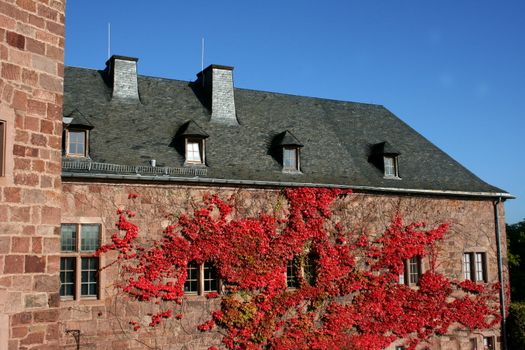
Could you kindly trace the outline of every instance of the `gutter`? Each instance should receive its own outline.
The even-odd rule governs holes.
[[[503,259],[501,249],[501,236],[499,220],[499,204],[503,201],[499,197],[494,203],[495,226],[495,230],[497,245],[498,276],[498,280],[500,285],[499,291],[501,319],[501,326],[502,350],[507,350],[506,314],[506,306],[505,283],[503,273]]]
[[[132,174],[134,175],[94,173],[86,173],[62,172],[62,178],[73,178],[96,179],[115,180],[138,181],[148,181],[167,182],[230,185],[258,186],[269,187],[319,187],[349,189],[376,192],[383,192],[414,194],[421,194],[442,195],[493,198],[497,198],[501,200],[517,198],[509,193],[501,192],[478,192],[447,190],[411,189],[388,187],[381,187],[352,185],[330,184],[290,182],[250,180],[223,179],[215,178],[187,177],[144,175]]]

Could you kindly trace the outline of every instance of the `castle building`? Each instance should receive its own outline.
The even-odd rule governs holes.
[[[116,256],[93,256],[93,251],[110,240],[116,218],[115,209],[128,205],[128,193],[139,193],[137,222],[145,234],[160,235],[166,224],[166,215],[183,213],[208,192],[225,197],[235,194],[246,216],[273,209],[283,187],[321,187],[351,189],[354,193],[345,203],[349,218],[364,232],[383,231],[394,213],[400,213],[409,221],[426,221],[430,226],[447,221],[452,227],[442,246],[439,270],[452,278],[492,283],[505,278],[504,201],[512,197],[509,193],[487,184],[380,105],[338,101],[234,88],[233,67],[212,65],[198,73],[194,82],[140,76],[137,71],[138,58],[113,55],[101,70],[63,66],[64,30],[64,5],[62,1],[0,1],[1,68],[0,101],[0,349],[202,349],[219,344],[217,334],[202,334],[195,327],[209,316],[210,302],[203,295],[209,291],[222,291],[210,265],[189,266],[186,287],[188,317],[157,330],[130,332],[127,317],[148,312],[118,295],[114,286],[118,273],[115,268],[99,269]],[[443,336],[431,346],[437,349],[501,348],[500,328],[477,333],[461,332]],[[417,284],[417,276],[424,271],[426,262],[412,261],[400,283]]]

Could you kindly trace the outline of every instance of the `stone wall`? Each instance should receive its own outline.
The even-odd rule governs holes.
[[[174,218],[198,204],[205,193],[218,193],[223,199],[235,194],[239,216],[254,216],[262,212],[279,215],[286,209],[279,190],[271,189],[238,189],[222,187],[207,187],[172,185],[142,185],[80,182],[68,181],[63,183],[62,222],[94,222],[103,224],[102,236],[105,243],[115,230],[117,208],[128,207],[138,213],[133,220],[141,229],[141,236],[146,240],[160,237],[163,228]],[[117,275],[114,266],[101,273],[101,300],[62,301],[60,311],[60,333],[62,349],[76,349],[76,339],[65,329],[74,329],[80,332],[79,343],[81,349],[142,349],[146,348],[169,349],[204,349],[219,342],[218,334],[198,332],[195,326],[208,319],[209,312],[214,309],[213,302],[198,296],[189,297],[183,304],[185,316],[182,320],[172,320],[157,329],[134,332],[128,320],[156,310],[156,306],[141,306],[131,302],[125,297],[116,295],[112,285]],[[401,213],[407,222],[416,221],[426,221],[429,227],[445,222],[451,223],[450,232],[441,247],[439,269],[451,277],[462,278],[462,258],[464,250],[475,249],[487,252],[489,281],[497,281],[495,233],[493,203],[489,200],[473,200],[361,194],[353,194],[337,202],[335,215],[347,222],[355,232],[361,231],[371,235],[383,232],[396,212]],[[435,344],[434,349],[470,349],[469,338],[482,336],[464,333],[459,336],[452,334],[441,339],[441,344]],[[116,257],[108,254],[101,263],[106,265]],[[129,201],[128,193],[139,193],[139,198]],[[496,335],[498,330],[493,330],[485,335]]]
[[[60,177],[63,83],[64,29],[64,0],[0,0],[0,118],[6,125],[5,173],[0,179],[0,349],[33,349],[56,348],[58,341],[58,319],[59,253],[60,195],[61,181]]]

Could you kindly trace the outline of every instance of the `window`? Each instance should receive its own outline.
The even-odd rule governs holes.
[[[292,260],[287,262],[286,279],[286,283],[288,288],[300,288],[301,278],[302,277],[306,283],[313,286],[316,282],[317,276],[317,261],[318,257],[313,251],[302,257],[296,257]]]
[[[98,298],[99,294],[99,258],[93,256],[94,252],[100,247],[100,224],[62,224],[61,229],[61,249],[60,270],[60,295],[62,299]]]
[[[420,277],[422,273],[422,266],[421,257],[417,256],[404,261],[404,272],[399,275],[399,283],[409,285],[417,285]]]
[[[490,336],[488,337],[483,337],[483,342],[484,350],[494,350],[495,348],[495,344],[494,337]]]
[[[1,120],[0,121],[0,176],[4,176],[5,166],[5,162],[6,156],[5,152],[6,144],[6,122]]]
[[[66,155],[72,157],[87,157],[88,153],[87,150],[87,146],[88,130],[76,130],[72,129],[72,130],[67,129],[65,133],[66,133],[65,137],[66,141]]]
[[[469,341],[469,349],[472,350],[477,350],[477,339],[475,338],[470,338]]]
[[[465,280],[471,280],[477,282],[487,282],[486,259],[486,253],[482,252],[468,252],[463,254],[463,264],[464,276]]]
[[[190,262],[187,267],[187,277],[184,286],[184,292],[187,294],[203,295],[212,292],[220,292],[221,284],[215,267],[210,261],[203,264],[198,264],[194,262]]]
[[[397,164],[397,157],[391,156],[384,156],[384,175],[385,177],[396,178],[398,177]]]
[[[283,170],[286,171],[299,171],[299,149],[295,147],[283,147]]]
[[[405,350],[405,347],[403,346],[397,346],[396,345],[395,350]]]
[[[185,155],[185,159],[187,163],[198,164],[204,164],[204,139],[186,139]]]

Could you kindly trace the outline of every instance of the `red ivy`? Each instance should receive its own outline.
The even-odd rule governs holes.
[[[231,218],[234,207],[216,195],[206,196],[204,206],[179,217],[177,223],[166,228],[163,237],[147,249],[137,244],[138,226],[127,220],[136,214],[128,210],[119,210],[118,228],[123,234],[112,235],[112,243],[101,247],[99,253],[116,250],[125,282],[118,285],[121,290],[139,301],[159,303],[163,301],[181,303],[184,297],[183,288],[188,262],[212,262],[230,290],[226,294],[208,293],[207,298],[221,297],[220,309],[212,312],[210,319],[197,327],[203,332],[218,327],[222,329],[224,347],[231,349],[383,349],[397,339],[404,339],[410,349],[434,336],[446,333],[452,324],[471,329],[491,328],[500,321],[495,286],[451,280],[435,271],[436,244],[442,240],[448,228],[446,224],[427,230],[422,223],[406,225],[398,215],[381,236],[375,239],[345,231],[343,224],[327,225],[334,218],[330,207],[337,198],[351,192],[334,189],[294,188],[283,191],[288,203],[287,218],[281,219],[264,213],[252,218]],[[300,268],[308,251],[316,257],[315,281],[300,278],[299,288],[287,290],[285,276],[287,263],[295,258]],[[398,283],[399,274],[403,272],[403,261],[416,256],[429,258],[430,269],[421,276],[418,288],[412,288]],[[155,326],[164,319],[172,317],[172,309],[151,316],[150,326]],[[135,320],[131,324],[136,331],[141,327]],[[137,194],[130,194],[129,198],[138,198]]]

